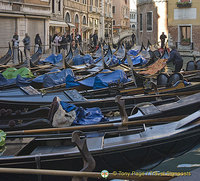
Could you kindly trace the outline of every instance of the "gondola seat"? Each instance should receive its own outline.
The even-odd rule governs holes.
[[[194,61],[189,61],[188,63],[187,61],[186,70],[187,71],[191,71],[196,70],[196,65]]]
[[[179,73],[175,73],[171,75],[170,76],[168,79],[168,87],[170,87],[176,83],[178,81],[183,80],[183,76]]]
[[[200,61],[199,59],[196,63],[196,69],[199,70],[200,70]]]
[[[166,86],[168,83],[169,76],[167,74],[161,73],[157,76],[157,86]]]

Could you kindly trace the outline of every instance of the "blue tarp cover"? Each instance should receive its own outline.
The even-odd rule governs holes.
[[[44,88],[45,87],[49,87],[65,83],[66,82],[66,78],[68,75],[72,75],[70,76],[74,77],[73,71],[70,69],[65,69],[61,71],[59,70],[60,72],[53,73],[49,74],[45,74],[38,77],[32,80],[35,82],[39,83],[43,83]],[[53,72],[58,71],[54,69],[55,70],[50,71]]]
[[[128,51],[127,54],[130,55],[137,56],[139,52],[139,50],[136,50],[132,49]]]
[[[140,55],[139,55],[135,57],[134,56],[130,56],[131,59],[133,63],[133,65],[143,65],[147,63],[147,60]],[[127,58],[124,62],[124,64],[128,64]]]
[[[108,121],[108,119],[104,117],[104,116],[101,111],[100,108],[96,107],[92,108],[87,108],[85,109],[81,107],[76,107],[75,105],[71,104],[62,101],[60,102],[62,107],[66,112],[71,112],[69,111],[75,110],[76,112],[76,118],[73,123],[72,125],[83,125],[98,124],[100,122],[104,122]]]
[[[76,55],[73,59],[73,65],[78,65],[87,64],[85,63],[93,64],[94,62],[93,57],[92,59],[91,55],[87,54],[83,56],[79,55]]]
[[[0,72],[0,86],[6,86],[15,84],[20,87],[26,86],[30,85],[31,81],[31,79],[29,78],[24,78],[19,75],[17,75],[17,78],[10,79],[6,79]]]
[[[55,64],[59,63],[62,59],[62,57],[63,59],[62,54],[58,54],[57,56],[54,54],[52,54],[43,61],[42,62],[48,63]]]
[[[69,88],[71,84],[74,85],[77,85],[75,83],[80,83],[78,85],[84,85],[90,87],[92,87],[94,89],[104,88],[109,86],[109,84],[114,83],[124,83],[128,82],[127,76],[126,76],[125,72],[121,70],[117,70],[112,72],[109,70],[105,70],[103,71],[94,77],[90,77],[84,80],[76,82],[74,79],[67,79],[66,84],[67,88]],[[68,78],[70,78],[69,76]]]

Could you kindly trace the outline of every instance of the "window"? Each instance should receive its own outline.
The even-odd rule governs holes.
[[[98,0],[95,0],[95,6],[98,7]]]
[[[114,15],[115,11],[115,6],[113,6],[112,8],[112,12]]]
[[[67,11],[66,16],[66,23],[70,23],[71,22],[70,19],[70,15]]]
[[[92,7],[93,4],[93,0],[90,0],[90,4]]]
[[[180,39],[181,43],[186,43],[186,44],[191,42],[191,26],[180,26]]]
[[[75,19],[75,23],[79,24],[77,23],[79,23],[79,18],[77,14],[76,13]]]
[[[83,4],[87,4],[87,1],[86,3],[87,0],[83,0]]]
[[[52,13],[55,13],[55,0],[52,0]]]
[[[60,13],[61,9],[61,0],[58,0],[58,10]]]
[[[125,4],[127,4],[127,0],[125,0]]]
[[[83,16],[83,24],[86,25],[87,23],[86,18],[87,17]]]
[[[115,25],[115,20],[113,20],[113,25]]]
[[[135,29],[135,25],[133,23],[132,28]]]
[[[141,13],[140,16],[140,31],[143,31],[143,18]]]
[[[147,31],[152,31],[153,29],[153,21],[151,20],[153,20],[152,16],[152,12],[147,12]]]

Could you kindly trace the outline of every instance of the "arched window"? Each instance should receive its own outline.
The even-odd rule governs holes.
[[[87,23],[86,18],[87,17],[83,16],[83,24],[86,25]]]
[[[70,21],[70,15],[67,11],[66,16],[66,23],[69,23]]]
[[[75,19],[75,23],[79,24],[77,23],[79,23],[79,18],[77,14],[76,13]]]
[[[132,28],[135,29],[135,25],[133,23]]]

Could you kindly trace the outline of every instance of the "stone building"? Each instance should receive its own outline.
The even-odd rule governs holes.
[[[199,51],[200,49],[200,43],[199,39],[200,35],[200,1],[198,0],[168,0],[168,23],[169,35],[171,38],[173,43],[177,45],[178,49],[189,49],[189,50],[193,49]]]
[[[16,0],[11,1],[0,1],[0,35],[1,39],[0,43],[0,47],[7,47],[8,43],[12,38],[15,32],[17,32],[19,36],[20,40],[20,46],[23,46],[22,40],[26,34],[24,33],[28,33],[31,39],[31,45],[33,46],[34,44],[34,39],[36,34],[39,33],[41,37],[43,45],[48,43],[48,36],[49,38],[48,32],[49,24],[48,24],[50,16],[50,11],[49,2],[45,0]],[[6,48],[0,48],[0,55],[3,55],[7,50]],[[30,48],[33,50],[33,47]]]
[[[159,43],[160,45],[160,36],[163,32],[167,35],[168,35],[168,31],[167,14],[167,0],[137,0],[137,20],[138,24],[137,31],[138,43],[141,45],[143,42],[146,47],[148,40],[152,43],[150,44],[155,44]]]
[[[50,5],[50,9],[51,11],[50,15],[51,15],[49,23],[49,30],[50,36],[53,36],[53,34],[61,32],[61,33],[65,32],[65,28],[69,27],[68,26],[64,21],[64,3],[63,5],[64,1],[65,0],[51,0],[49,1]]]
[[[88,1],[86,0],[64,0],[64,20],[68,26],[69,27],[66,27],[65,31],[71,34],[72,32],[74,36],[78,33],[82,35],[82,39],[84,40],[88,38],[88,33],[89,29],[88,22]]]
[[[112,9],[113,13],[113,34],[117,35],[118,34],[123,30],[130,29],[130,4],[129,0],[113,0],[113,11]]]
[[[135,9],[131,9],[130,12],[130,28],[134,30],[135,32],[137,29],[137,11]]]

